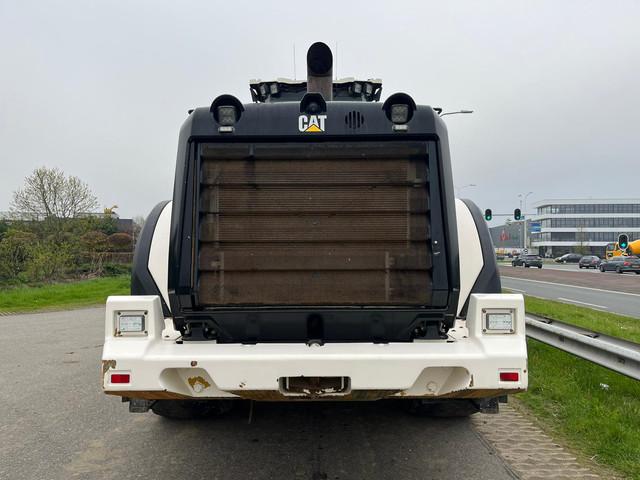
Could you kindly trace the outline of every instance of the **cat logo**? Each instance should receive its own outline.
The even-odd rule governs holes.
[[[300,132],[324,132],[325,128],[325,122],[327,115],[309,115],[303,114],[299,116],[298,123],[298,127]]]

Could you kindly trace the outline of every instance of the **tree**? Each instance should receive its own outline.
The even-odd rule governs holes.
[[[90,190],[89,186],[77,177],[73,176],[67,176],[60,170],[56,168],[50,169],[45,167],[35,169],[32,174],[25,178],[24,186],[14,192],[11,207],[12,212],[21,216],[26,216],[33,219],[39,219],[55,217],[61,219],[75,218],[80,214],[95,210],[98,205],[97,199]]]

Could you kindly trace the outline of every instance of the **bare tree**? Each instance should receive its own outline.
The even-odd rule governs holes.
[[[15,214],[35,218],[43,218],[54,217],[63,219],[76,217],[80,214],[92,211],[98,206],[97,198],[93,194],[87,184],[75,176],[67,176],[60,170],[56,168],[50,169],[46,167],[42,167],[35,170],[30,176],[26,177],[23,188],[19,189],[14,192],[10,210]]]

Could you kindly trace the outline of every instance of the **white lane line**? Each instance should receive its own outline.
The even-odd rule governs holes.
[[[570,299],[561,297],[559,297],[556,299],[563,301],[577,304],[584,305],[597,308],[602,309],[608,310],[608,307],[589,303]]]
[[[607,293],[640,297],[640,294],[636,294],[627,292],[623,292],[612,290],[594,288],[574,285],[535,280],[527,279],[519,277],[512,277],[501,275],[501,279],[502,278],[519,281],[530,282],[565,287],[582,289]]]
[[[512,288],[506,288],[509,290],[518,292],[522,293],[526,293],[526,291],[524,290],[519,289],[511,287]]]

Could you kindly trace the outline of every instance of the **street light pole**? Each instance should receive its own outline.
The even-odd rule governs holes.
[[[473,110],[458,110],[460,111],[455,111],[442,113],[441,112],[440,117],[447,115],[460,114],[469,114],[473,113]]]
[[[517,194],[520,199],[520,206],[524,214],[523,217],[523,249],[527,249],[527,232],[526,223],[527,219],[526,208],[526,203],[527,197],[534,193],[531,191],[526,194],[527,195]]]
[[[458,187],[454,186],[454,189],[458,192],[459,192],[464,189],[470,187],[475,187],[478,185],[471,183],[469,184],[463,185],[462,187]]]

